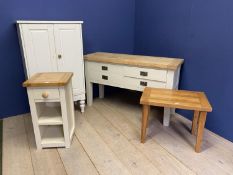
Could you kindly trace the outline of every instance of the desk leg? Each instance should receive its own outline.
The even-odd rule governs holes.
[[[104,85],[100,84],[99,85],[99,98],[102,98],[100,99],[104,98]]]
[[[200,114],[198,122],[198,127],[196,141],[195,150],[198,154],[201,150],[201,147],[203,135],[204,130],[205,126],[206,119],[207,113],[208,112],[200,112]]]
[[[165,126],[169,126],[170,121],[171,109],[169,108],[164,108],[164,112],[163,121],[163,125]]]
[[[93,101],[93,83],[89,82],[86,82],[86,89],[87,93],[86,91],[87,95],[87,105],[90,106],[92,105]]]
[[[171,115],[175,115],[176,112],[175,111],[176,109],[175,108],[171,108]]]
[[[148,120],[149,116],[150,106],[148,105],[143,105],[142,114],[142,118],[141,133],[141,143],[145,143],[146,131],[148,124]]]

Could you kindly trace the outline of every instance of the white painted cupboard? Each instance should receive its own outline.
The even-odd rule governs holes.
[[[41,72],[73,72],[74,75],[72,80],[73,96],[74,101],[80,101],[80,107],[82,112],[84,112],[85,102],[85,86],[84,69],[83,54],[82,31],[82,21],[17,21],[17,25],[19,38],[21,47],[25,70],[26,77],[30,78],[33,74]]]

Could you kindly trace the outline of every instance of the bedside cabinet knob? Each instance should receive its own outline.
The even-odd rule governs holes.
[[[49,95],[48,92],[43,92],[42,95],[43,98],[48,98]]]

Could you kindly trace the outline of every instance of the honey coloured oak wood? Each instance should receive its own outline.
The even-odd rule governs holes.
[[[140,100],[140,104],[152,105],[156,106],[172,108],[177,108],[189,110],[193,110],[211,112],[212,108],[206,96],[203,92],[199,92],[180,90],[174,90],[155,88],[145,88],[142,96]]]
[[[141,134],[142,132],[141,137],[141,142],[144,143],[145,141],[146,128],[148,127],[148,121],[150,109],[150,106],[148,105],[143,105],[142,114],[143,115],[142,119]]]
[[[139,103],[143,105],[141,132],[141,143],[145,143],[146,132],[146,128],[148,124],[149,111],[150,105],[155,106],[171,108],[176,108],[190,110],[194,110],[194,116],[192,124],[191,133],[195,135],[197,129],[196,143],[195,147],[195,150],[198,154],[201,150],[201,147],[203,135],[206,119],[207,112],[211,112],[212,108],[207,98],[203,92],[199,92],[179,90],[174,90],[154,88],[145,88]]]
[[[97,52],[95,53],[89,54],[85,56],[84,57],[85,60],[90,61],[106,63],[118,64],[135,66],[139,67],[156,68],[162,69],[175,70],[182,64],[184,60],[183,59],[175,58],[158,57],[150,56],[133,55],[123,54],[106,53],[102,52]]]
[[[40,87],[57,86],[65,86],[69,81],[72,78],[73,74],[74,73],[68,72],[49,72],[45,73],[38,73],[34,75],[26,81],[23,84],[24,87]]]
[[[198,119],[200,115],[200,112],[198,111],[194,111],[193,121],[192,124],[191,133],[194,135],[196,135],[196,131],[198,123]]]

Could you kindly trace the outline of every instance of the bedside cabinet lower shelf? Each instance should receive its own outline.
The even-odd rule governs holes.
[[[52,126],[40,126],[41,138],[41,143],[42,147],[64,147],[65,145],[65,141],[63,127],[62,125],[56,125]]]

